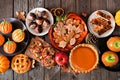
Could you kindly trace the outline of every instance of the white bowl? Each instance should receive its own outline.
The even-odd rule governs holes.
[[[38,8],[35,8],[33,9],[27,14],[26,19],[26,24],[28,31],[34,35],[38,36],[42,36],[47,34],[51,26],[54,22],[53,16],[52,16],[51,12],[44,8],[40,8],[42,7]],[[49,17],[48,18],[49,22],[50,20],[50,26],[44,30],[40,33],[38,33],[34,30],[29,27],[29,23],[28,18],[30,14],[31,13],[35,13],[36,10],[42,12],[42,11],[46,11],[47,12]]]
[[[115,27],[115,21],[113,15],[109,12],[105,10],[98,10],[94,12],[89,16],[88,21],[88,27],[89,31],[95,35],[95,36],[99,38],[103,38],[108,36],[114,31]],[[111,16],[111,19],[110,20],[112,28],[109,30],[100,35],[95,32],[94,33],[93,26],[95,26],[91,23],[90,22],[92,19],[100,17],[99,15],[98,17],[97,13],[96,15],[97,11],[100,11]]]

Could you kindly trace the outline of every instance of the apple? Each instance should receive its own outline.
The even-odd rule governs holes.
[[[107,51],[103,53],[102,57],[102,61],[105,66],[110,67],[111,67],[117,64],[119,60],[118,56],[115,52],[109,51]]]
[[[56,52],[55,56],[55,60],[58,65],[63,66],[67,64],[68,62],[68,55],[66,53],[62,52]]]

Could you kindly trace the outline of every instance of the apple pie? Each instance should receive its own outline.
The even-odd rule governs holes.
[[[31,66],[31,62],[27,55],[23,54],[19,54],[17,55],[14,57],[13,57],[11,65],[12,69],[16,72],[20,74],[23,73],[24,73],[30,70]]]

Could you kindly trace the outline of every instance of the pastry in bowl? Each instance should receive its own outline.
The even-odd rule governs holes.
[[[17,73],[20,73],[18,74],[24,73],[30,70],[31,66],[31,62],[28,56],[24,54],[19,54],[15,56],[14,56],[12,60],[11,66],[13,70]]]
[[[49,37],[52,45],[56,48],[62,51],[67,51],[73,48],[73,47],[81,42],[82,42],[82,41],[85,37],[87,33],[87,28],[85,23],[77,14],[73,13],[70,13],[68,14],[62,18],[59,18],[57,22],[50,28],[49,33]]]
[[[83,44],[85,43],[81,44],[80,44],[76,46],[71,50],[70,55],[70,60],[69,58],[70,65],[75,72],[80,73],[87,73],[91,71],[96,68],[96,67],[98,63],[99,58],[98,55],[98,51],[97,50],[93,45],[89,44]]]
[[[102,61],[104,65],[108,67],[112,67],[116,65],[117,64],[119,60],[118,56],[115,52],[109,51],[107,51],[103,53],[102,57]]]

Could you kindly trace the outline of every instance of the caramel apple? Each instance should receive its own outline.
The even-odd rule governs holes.
[[[107,47],[112,51],[116,52],[120,52],[120,37],[116,36],[114,37],[112,37],[108,39],[107,43]]]
[[[115,52],[109,51],[107,51],[103,53],[102,57],[102,61],[104,65],[108,67],[112,67],[117,64],[119,60],[118,56]]]

